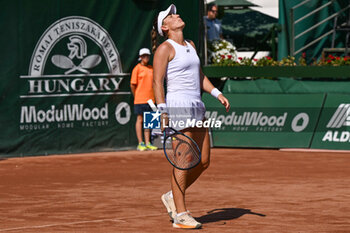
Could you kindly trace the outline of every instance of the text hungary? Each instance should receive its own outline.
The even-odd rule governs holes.
[[[123,79],[122,77],[117,78],[113,77],[111,78],[91,78],[59,79],[53,79],[37,80],[39,79],[32,80],[28,80],[29,84],[29,94],[37,94],[50,93],[48,94],[57,93],[65,93],[88,92],[93,92],[114,91],[119,90],[119,86]]]

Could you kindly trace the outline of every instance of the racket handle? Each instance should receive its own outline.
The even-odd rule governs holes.
[[[157,110],[157,108],[152,99],[149,99],[147,102],[153,111],[156,112]],[[162,135],[162,133],[160,129],[154,129],[152,130],[155,135]]]
[[[147,102],[153,111],[157,111],[157,108],[152,99],[149,99]]]

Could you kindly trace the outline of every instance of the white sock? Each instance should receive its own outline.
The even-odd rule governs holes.
[[[169,194],[170,198],[173,198],[173,195],[172,191],[169,191]]]

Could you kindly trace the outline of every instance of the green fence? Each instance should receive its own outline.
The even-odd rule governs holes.
[[[206,118],[220,120],[222,124],[221,128],[212,128],[213,146],[236,147],[256,147],[279,148],[289,147],[300,148],[307,148],[311,145],[311,141],[314,133],[325,96],[324,94],[225,94],[231,105],[230,113],[226,113],[218,101],[209,95],[204,95],[203,99],[207,108]]]
[[[225,94],[231,104],[231,110],[227,114],[220,103],[209,95],[205,94],[203,98],[207,108],[206,117],[214,120],[218,120],[222,122],[221,128],[212,128],[212,133],[213,145],[219,147],[249,147],[272,148],[304,148],[323,149],[350,150],[350,95],[340,94]]]
[[[229,77],[279,77],[312,78],[350,78],[350,66],[267,66],[263,67],[251,66],[203,66],[203,71],[207,76],[212,78]]]
[[[219,102],[208,95],[204,95],[204,100],[208,109],[207,117],[219,118],[224,121],[223,128],[213,130],[212,134],[214,146],[235,147],[258,147],[281,148],[287,147],[325,149],[350,149],[350,91],[349,87],[350,67],[346,66],[334,67],[329,66],[325,67],[247,67],[243,66],[237,67],[202,67],[206,75],[213,78],[232,77],[226,80],[222,90],[230,101],[233,109],[228,113],[224,112]],[[286,78],[276,78],[282,76]]]

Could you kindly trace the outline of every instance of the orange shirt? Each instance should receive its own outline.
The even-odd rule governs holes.
[[[134,104],[147,104],[147,100],[152,99],[154,103],[155,100],[152,86],[153,84],[153,67],[150,65],[145,66],[140,63],[134,67],[134,68],[132,72],[130,83],[136,85],[136,87],[134,99]]]

